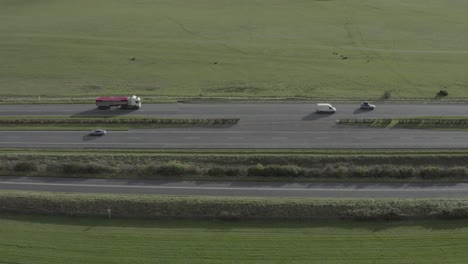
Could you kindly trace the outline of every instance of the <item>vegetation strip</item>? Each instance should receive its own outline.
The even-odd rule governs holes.
[[[116,117],[102,116],[0,116],[0,130],[82,130],[86,130],[100,126],[105,128],[114,129],[145,128],[149,128],[189,126],[202,126],[225,125],[232,125],[238,123],[239,118],[198,119],[180,118],[161,118],[137,116]]]
[[[381,119],[346,119],[340,120],[336,123],[343,125],[365,126],[369,127],[388,128],[404,128],[427,129],[468,129],[468,117],[420,117],[416,118],[403,118]]]
[[[272,221],[216,221],[119,219],[37,216],[22,215],[0,214],[0,248],[3,263],[34,263],[39,264],[62,263],[72,264],[149,263],[178,263],[213,264],[248,263],[252,264],[281,263],[308,264],[312,263],[331,264],[411,263],[415,264],[438,263],[464,263],[468,257],[466,246],[468,239],[468,226],[465,220],[427,220],[391,222],[387,221]]]
[[[373,155],[368,152],[361,154],[352,153],[336,155],[321,153],[291,153],[287,154],[249,153],[223,153],[195,152],[167,153],[163,152],[123,153],[117,150],[109,151],[96,150],[90,151],[49,151],[11,151],[5,150],[0,153],[0,175],[11,176],[33,176],[64,177],[152,179],[183,180],[217,180],[240,181],[359,181],[388,182],[403,181],[407,182],[432,181],[454,181],[463,182],[468,181],[468,153],[459,152],[436,154],[432,153],[424,154],[413,153],[403,154],[383,154]]]
[[[217,219],[341,219],[374,220],[411,219],[437,218],[444,219],[460,218],[464,219],[468,218],[468,199],[405,199],[320,199],[266,198],[204,197],[182,197],[170,196],[136,195],[84,194],[44,193],[34,192],[0,191],[0,212],[52,215],[94,216],[107,217],[110,211],[111,217],[136,218],[187,218],[194,219],[198,218]]]

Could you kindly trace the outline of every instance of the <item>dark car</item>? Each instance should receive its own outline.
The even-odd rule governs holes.
[[[97,129],[92,131],[87,135],[92,136],[102,136],[106,134],[107,132],[106,130],[102,129]]]
[[[364,102],[360,105],[360,109],[363,110],[373,110],[375,109],[375,105],[369,104],[368,102]]]

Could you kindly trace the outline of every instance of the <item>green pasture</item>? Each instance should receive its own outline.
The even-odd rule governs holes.
[[[453,0],[449,2],[433,0],[364,0],[360,1],[278,0],[204,0],[198,1],[176,0],[80,0],[0,0],[0,97],[7,101],[16,98],[78,97],[85,98],[101,95],[137,95],[151,97],[294,97],[348,99],[377,99],[390,90],[392,99],[432,99],[441,88],[449,91],[448,99],[468,98],[468,75],[465,70],[468,57],[468,30],[467,1]]]
[[[333,221],[301,222],[265,222],[261,221],[239,222],[173,220],[130,220],[78,218],[0,215],[0,250],[2,256],[0,263],[71,263],[105,264],[110,263],[280,263],[360,263],[465,263],[468,256],[466,245],[468,241],[468,226],[465,221],[367,222],[337,222]]]

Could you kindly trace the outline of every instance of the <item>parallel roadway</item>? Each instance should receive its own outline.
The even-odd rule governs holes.
[[[336,104],[338,112],[334,114],[315,114],[315,104],[293,103],[263,104],[183,104],[147,104],[139,111],[132,111],[116,109],[108,110],[96,110],[94,105],[0,105],[0,115],[111,115],[141,115],[157,117],[190,118],[240,118],[239,124],[228,127],[202,127],[120,131],[111,131],[105,136],[97,138],[86,137],[86,131],[0,131],[0,147],[41,148],[159,148],[172,149],[177,148],[208,149],[276,148],[300,149],[307,148],[422,148],[468,148],[468,131],[398,129],[382,129],[349,127],[336,125],[336,120],[347,118],[379,118],[425,116],[466,116],[468,112],[468,105],[462,104],[380,104],[375,111],[360,111],[357,104]]]

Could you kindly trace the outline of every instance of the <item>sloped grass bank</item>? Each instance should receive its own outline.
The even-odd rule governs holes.
[[[202,119],[172,118],[161,118],[138,116],[112,117],[104,116],[73,116],[69,117],[63,116],[2,116],[0,119],[0,130],[89,130],[98,127],[117,130],[125,130],[133,128],[147,129],[151,128],[172,127],[195,126],[204,126],[233,125],[239,122],[239,118]]]
[[[362,126],[368,127],[387,128],[403,128],[426,129],[461,129],[463,130],[468,129],[468,117],[420,117],[416,118],[403,118],[381,119],[346,119],[340,120],[336,123],[343,125]]]
[[[319,199],[297,198],[247,198],[225,197],[173,196],[138,195],[94,194],[77,194],[7,191],[0,191],[0,212],[51,215],[91,216],[96,217],[109,217],[109,211],[112,217],[123,218],[181,218],[196,219],[200,218],[211,219],[236,219],[240,220],[253,219],[300,219],[304,220],[323,219],[382,220],[417,219],[464,219],[468,218],[468,200],[464,199]]]
[[[466,245],[468,241],[468,226],[464,220],[457,220],[382,222],[309,221],[305,222],[289,221],[253,221],[243,222],[221,221],[109,219],[18,215],[10,215],[0,214],[0,248],[3,263],[35,263],[39,264],[62,263],[74,264],[147,263],[214,263],[218,264],[243,263],[259,264],[268,263],[286,263],[303,264],[310,263],[331,264],[412,263],[416,264],[437,263],[464,263],[468,256]]]

